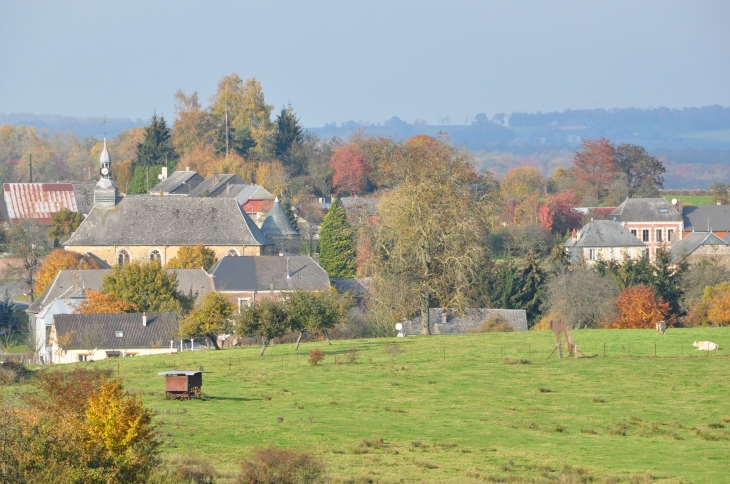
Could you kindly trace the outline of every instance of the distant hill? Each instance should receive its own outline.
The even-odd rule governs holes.
[[[45,128],[50,133],[57,131],[72,131],[81,136],[95,136],[100,138],[104,133],[104,117],[73,117],[45,114],[39,115],[23,113],[16,113],[6,114],[0,113],[0,125],[4,124],[34,126],[40,130]],[[106,125],[107,137],[112,138],[121,132],[136,127],[143,126],[148,123],[141,119],[134,120],[119,118],[106,118]]]

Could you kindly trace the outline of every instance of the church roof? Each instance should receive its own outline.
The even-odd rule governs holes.
[[[285,210],[277,198],[274,202],[268,214],[261,227],[262,231],[267,235],[280,236],[298,235],[298,233],[291,223]]]
[[[100,155],[100,164],[107,163],[111,163],[111,158],[109,153],[107,149],[106,141],[106,137],[104,140],[103,149]]]
[[[152,245],[168,246],[204,244],[202,245],[258,246],[271,245],[270,241],[233,199],[139,195],[126,197],[114,207],[104,211],[97,209],[93,209],[77,230],[64,245],[69,246]]]

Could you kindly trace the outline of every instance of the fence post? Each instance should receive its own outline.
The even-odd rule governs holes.
[[[654,355],[655,357],[657,356],[656,345],[656,341],[654,344]]]
[[[603,348],[603,357],[607,356],[606,355],[606,344],[604,341]]]
[[[500,362],[502,359],[502,347],[500,344]]]

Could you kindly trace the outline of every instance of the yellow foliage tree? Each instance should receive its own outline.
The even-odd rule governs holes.
[[[505,202],[516,201],[520,201],[529,196],[540,196],[546,183],[541,174],[534,168],[529,167],[520,167],[509,171],[502,179],[500,183],[500,190],[502,198]]]
[[[133,303],[129,303],[109,294],[87,289],[86,294],[87,298],[81,302],[74,312],[76,314],[112,314],[138,312],[138,307]]]
[[[705,288],[702,303],[706,309],[707,318],[708,322],[723,326],[730,324],[730,283],[725,282],[714,286],[709,286]]]
[[[209,292],[200,303],[181,323],[180,328],[180,332],[183,336],[192,337],[207,337],[213,344],[216,349],[219,349],[217,342],[217,335],[229,331],[231,324],[229,319],[234,309],[234,305],[230,303],[225,295],[215,292]]]
[[[41,294],[45,289],[55,278],[61,270],[72,270],[99,269],[100,265],[96,261],[89,257],[75,252],[62,249],[55,249],[47,256],[38,272],[36,280],[36,293]]]
[[[168,261],[167,268],[178,268],[182,269],[199,268],[206,270],[210,269],[218,260],[213,250],[206,247],[202,244],[198,244],[195,246],[184,246],[179,249],[176,256]]]
[[[277,160],[274,161],[260,162],[256,170],[255,177],[256,183],[262,186],[275,195],[279,195],[285,192],[289,185],[289,178],[285,168],[281,162]]]

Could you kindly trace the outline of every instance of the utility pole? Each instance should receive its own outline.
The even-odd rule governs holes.
[[[149,191],[149,167],[147,167],[146,170],[146,191]]]
[[[226,140],[226,158],[228,158],[229,152],[229,138],[228,117],[228,112],[226,108],[225,119]]]
[[[33,179],[32,160],[32,154],[29,153],[29,182],[32,183],[33,183]]]

